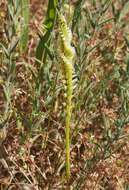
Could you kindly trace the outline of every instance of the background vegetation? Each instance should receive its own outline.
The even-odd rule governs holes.
[[[74,8],[74,13],[72,23],[73,40],[72,44],[76,50],[75,71],[78,79],[74,93],[74,107],[72,115],[71,130],[71,175],[70,180],[66,183],[65,176],[65,144],[64,109],[63,105],[64,99],[63,84],[58,61],[56,57],[57,41],[57,30],[58,24],[55,16],[50,26],[48,10],[53,7],[48,7],[48,1],[38,0],[1,0],[0,3],[0,146],[1,150],[0,155],[1,160],[0,165],[0,188],[9,190],[13,189],[28,190],[58,190],[62,189],[83,190],[129,190],[129,82],[129,4],[128,0],[79,0],[59,1],[58,7],[64,9],[63,4],[67,3]]]

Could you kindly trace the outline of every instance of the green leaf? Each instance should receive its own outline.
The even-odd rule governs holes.
[[[36,59],[40,60],[41,61],[45,62],[47,54],[48,54],[49,44],[50,46],[50,40],[51,32],[53,28],[56,16],[56,13],[57,1],[53,0],[49,0],[48,4],[47,15],[44,23],[46,30],[46,34],[45,32],[44,36],[42,36],[37,47],[36,52]]]
[[[24,52],[26,51],[28,41],[29,35],[29,0],[21,0],[21,5],[22,9],[21,7],[21,12],[23,19],[23,25],[21,31],[21,38],[20,43],[21,51]]]

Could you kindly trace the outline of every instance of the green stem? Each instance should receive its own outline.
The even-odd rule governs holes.
[[[71,114],[71,110],[70,105],[67,105],[66,112],[66,178],[69,179],[70,175],[70,126]]]
[[[72,107],[72,99],[73,89],[72,76],[73,70],[72,65],[68,64],[65,64],[65,68],[66,66],[65,70],[67,71],[66,74],[67,85],[67,89],[66,94],[67,92],[67,97],[66,104],[67,102],[66,111],[66,122],[65,120],[66,124],[66,175],[67,181],[70,177],[70,125],[71,121]]]

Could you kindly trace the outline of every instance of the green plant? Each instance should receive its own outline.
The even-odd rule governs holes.
[[[65,115],[66,113],[65,118],[66,136],[66,174],[68,180],[70,176],[70,126],[72,110],[72,102],[74,83],[73,84],[74,69],[73,62],[75,55],[75,51],[73,47],[71,46],[72,38],[72,33],[70,28],[68,27],[67,22],[65,18],[61,12],[58,14],[59,18],[59,42],[60,40],[59,50],[58,57],[59,55],[60,63],[62,68],[63,76],[64,74],[65,86],[66,99],[65,103],[66,103]]]
[[[42,88],[42,83],[44,79],[45,71],[44,71],[47,66],[47,57],[51,57],[49,58],[53,59],[53,56],[49,47],[50,47],[51,37],[55,21],[56,17],[56,10],[58,3],[58,1],[56,0],[50,0],[48,1],[46,17],[44,22],[42,25],[41,29],[39,29],[39,31],[38,35],[40,39],[39,40],[38,44],[36,48],[35,59],[36,57],[36,62],[38,69],[38,74],[35,78],[36,87],[35,88],[36,94],[35,92],[34,105],[36,111],[33,112],[35,112],[39,111],[40,107],[39,98],[41,94]]]
[[[128,168],[129,106],[129,41],[128,24],[129,20],[128,11],[129,4],[128,0],[55,0],[1,0],[0,3],[0,106],[0,129],[7,129],[7,137],[1,141],[6,149],[8,155],[7,160],[8,167],[0,165],[0,184],[0,189],[26,189],[26,188],[39,190],[46,189],[96,190],[101,189],[121,189],[121,187],[128,189],[129,167]],[[75,89],[76,77],[78,80]],[[121,185],[118,183],[119,178]]]
[[[45,64],[47,55],[48,54],[50,55],[49,47],[51,39],[51,32],[52,32],[55,21],[56,15],[56,10],[58,2],[57,0],[50,0],[48,1],[48,5],[47,12],[45,22],[44,21],[43,27],[45,31],[44,35],[43,32],[39,34],[40,40],[36,50],[36,59],[37,59]]]
[[[22,20],[21,33],[21,37],[20,41],[21,51],[24,52],[25,52],[27,48],[27,44],[29,39],[29,13],[30,15],[29,10],[30,10],[29,7],[29,0],[21,0],[21,12]]]

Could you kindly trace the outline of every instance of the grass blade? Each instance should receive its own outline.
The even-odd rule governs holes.
[[[21,38],[20,42],[21,50],[22,52],[26,51],[28,41],[29,35],[29,0],[21,0],[21,5],[22,9],[21,7],[21,12],[23,19],[23,25],[21,31]]]
[[[45,62],[46,57],[48,53],[47,51],[49,51],[46,48],[46,44],[48,48],[50,43],[50,38],[51,32],[53,28],[55,19],[56,17],[56,13],[57,1],[53,0],[49,0],[48,5],[47,14],[46,19],[44,24],[46,29],[46,34],[45,32],[44,36],[42,36],[37,47],[36,52],[36,59],[40,60],[41,61]]]

